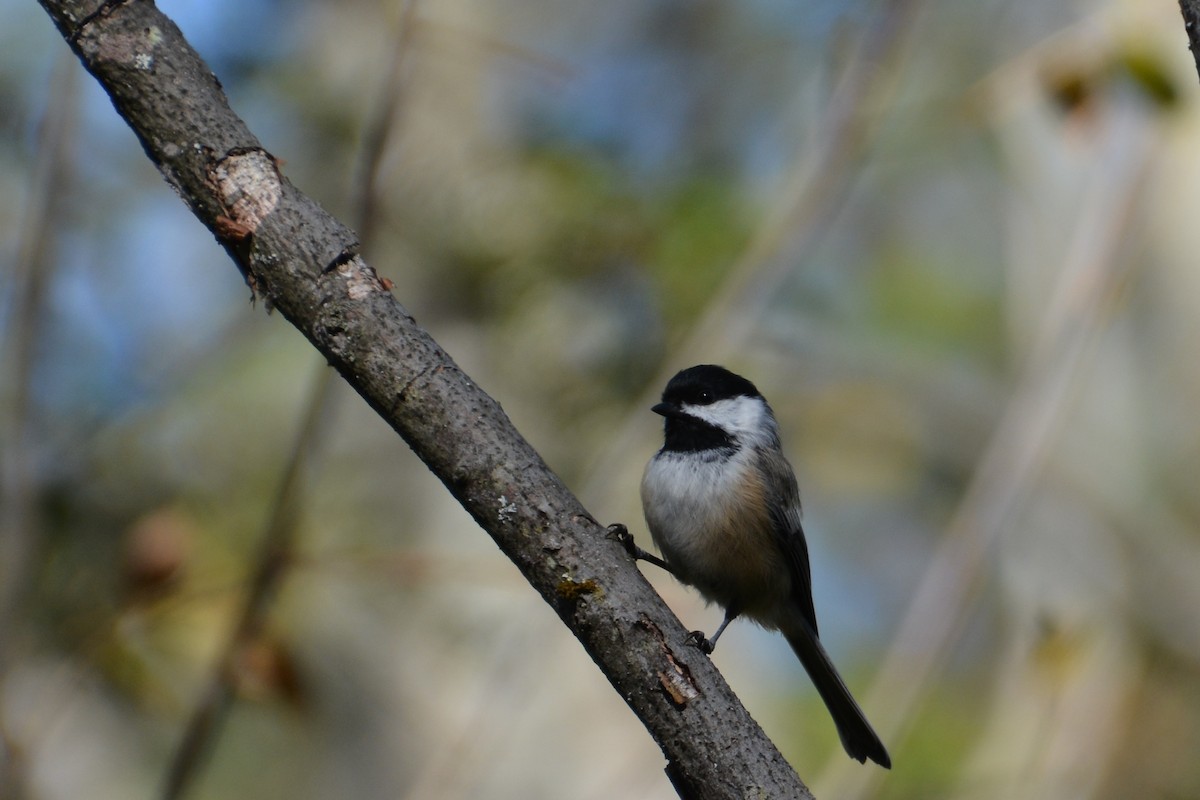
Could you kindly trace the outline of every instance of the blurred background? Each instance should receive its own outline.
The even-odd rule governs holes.
[[[648,545],[637,496],[641,467],[660,443],[660,421],[647,409],[675,369],[718,362],[752,378],[773,404],[801,482],[823,639],[894,756],[891,773],[847,760],[817,695],[780,636],[736,624],[713,656],[734,688],[818,797],[1200,798],[1200,279],[1193,236],[1200,205],[1200,94],[1177,3],[1139,0],[893,0],[646,0],[642,2],[161,0],[292,181],[362,233],[368,260],[395,285],[396,295],[504,409],[600,521],[623,521]],[[0,0],[0,658],[0,796],[7,798],[155,798],[172,770],[190,798],[673,798],[660,751],[553,613],[403,444],[282,319],[255,305],[232,263],[166,186],[36,3]],[[649,567],[648,576],[689,628],[714,629],[721,613]]]

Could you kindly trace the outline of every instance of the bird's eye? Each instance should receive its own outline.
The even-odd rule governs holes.
[[[699,394],[698,399],[698,403],[702,405],[708,405],[715,401],[712,392],[707,390],[702,390]]]

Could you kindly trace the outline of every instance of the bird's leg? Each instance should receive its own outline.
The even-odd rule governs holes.
[[[696,647],[706,654],[710,654],[714,651],[716,642],[730,623],[739,616],[740,611],[732,609],[727,609],[725,617],[713,636],[709,639],[700,631],[694,631],[690,633],[687,639],[688,643]]]
[[[637,546],[626,526],[620,523],[615,523],[608,526],[607,535],[620,543],[632,559],[647,561],[678,577],[671,565],[659,557]],[[707,638],[702,631],[692,631],[687,638],[687,643],[696,647],[706,654],[711,654],[715,648],[715,644],[728,625],[739,616],[740,610],[732,609],[727,609],[725,617],[711,639]]]
[[[673,568],[663,559],[639,547],[625,525],[617,522],[608,526],[607,535],[614,539],[622,545],[631,558],[648,562],[655,565],[675,576]]]

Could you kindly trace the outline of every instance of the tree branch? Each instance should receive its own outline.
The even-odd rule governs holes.
[[[1197,66],[1198,75],[1200,75],[1200,0],[1178,0],[1182,14],[1189,43],[1189,47]]]
[[[684,643],[688,634],[627,557],[517,432],[498,404],[479,389],[413,319],[359,254],[357,236],[283,178],[278,164],[229,108],[219,83],[175,26],[147,0],[39,0],[88,71],[98,79],[163,176],[232,257],[254,292],[296,326],[342,376],[401,436],[488,533],[564,621],[663,749],[671,782],[684,798],[811,797],[799,778],[751,718],[708,658]]]

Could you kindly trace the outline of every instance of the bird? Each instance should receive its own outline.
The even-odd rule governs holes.
[[[781,632],[805,668],[834,721],[842,744],[849,756],[864,764],[867,759],[890,769],[890,756],[845,684],[820,641],[813,598],[810,561],[802,523],[797,478],[782,449],[779,426],[769,404],[751,381],[720,366],[703,363],[678,372],[667,384],[660,401],[651,410],[664,418],[664,443],[647,463],[641,484],[641,497],[647,525],[662,559],[627,542],[634,556],[657,564],[725,610],[725,617],[711,639],[695,631],[690,640],[709,654],[728,625],[738,617],[746,617],[765,628]]]

